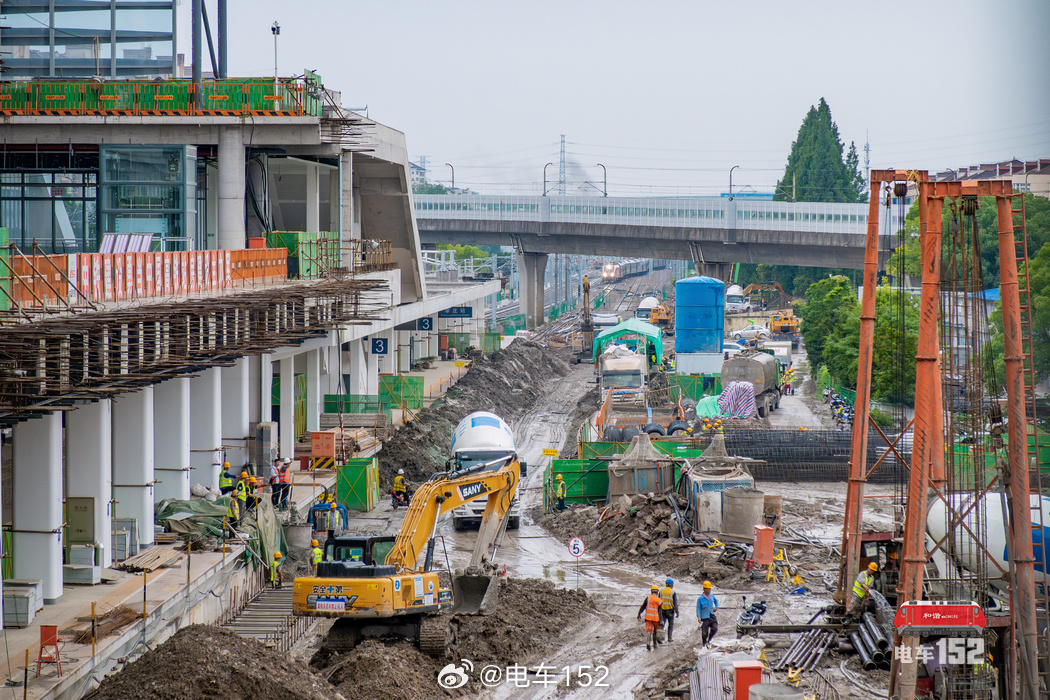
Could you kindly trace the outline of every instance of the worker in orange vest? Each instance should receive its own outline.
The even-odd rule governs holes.
[[[280,504],[283,509],[287,510],[289,506],[291,487],[291,472],[290,470],[291,458],[285,458],[282,463],[279,475],[281,494]]]
[[[652,650],[653,646],[658,646],[660,642],[658,635],[660,620],[660,611],[662,602],[657,585],[653,585],[649,594],[643,602],[638,611],[637,619],[641,620],[644,611],[645,617],[647,650]]]

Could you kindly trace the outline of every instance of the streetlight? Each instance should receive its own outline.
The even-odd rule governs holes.
[[[600,163],[597,163],[597,166],[603,168],[603,197],[607,197],[607,171],[606,166]]]
[[[276,98],[279,94],[278,89],[278,63],[277,42],[277,38],[280,34],[280,25],[275,20],[270,28],[274,38],[274,95]],[[274,102],[274,109],[280,110],[279,102]]]
[[[550,162],[544,165],[543,172],[543,189],[542,196],[547,196],[546,179],[546,169],[554,163]]]
[[[732,174],[735,169],[741,166],[736,165],[731,168],[729,175],[729,195],[728,199],[731,201],[733,200],[732,189]]]
[[[451,164],[446,162],[445,165],[449,167],[452,171],[451,193],[454,193],[455,187],[455,177],[454,168]]]

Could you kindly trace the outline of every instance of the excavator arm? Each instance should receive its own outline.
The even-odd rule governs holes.
[[[475,569],[480,566],[486,553],[495,541],[509,512],[520,478],[520,467],[516,454],[503,459],[477,466],[466,472],[445,472],[437,474],[418,488],[412,498],[411,504],[399,530],[396,540],[385,561],[389,565],[396,565],[400,571],[416,571],[418,558],[425,553],[435,534],[440,517],[456,508],[484,497],[487,502],[469,569]],[[486,468],[501,463],[498,469]]]

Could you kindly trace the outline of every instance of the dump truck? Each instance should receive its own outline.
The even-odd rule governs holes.
[[[365,638],[398,636],[415,640],[423,653],[438,657],[445,655],[451,636],[448,616],[439,613],[492,614],[498,605],[499,577],[490,556],[504,532],[520,479],[520,465],[516,454],[512,453],[465,468],[436,473],[417,489],[396,536],[334,537],[325,541],[323,558],[314,576],[296,578],[293,585],[292,614],[336,619],[326,641],[330,648],[344,652]],[[452,576],[452,589],[443,584],[434,568],[438,519],[461,505],[484,498],[485,510],[469,566]]]
[[[776,311],[772,313],[769,325],[772,340],[790,341],[792,345],[792,349],[798,349],[799,345],[799,323],[790,310]]]
[[[600,402],[604,403],[607,396],[612,392],[614,404],[625,404],[642,406],[646,405],[646,389],[648,373],[648,362],[645,354],[633,351],[623,345],[612,345],[599,356],[598,362]]]
[[[723,362],[721,380],[723,387],[734,381],[750,382],[754,387],[756,408],[760,417],[765,417],[769,411],[779,407],[780,395],[780,364],[773,355],[762,352],[743,352]]]

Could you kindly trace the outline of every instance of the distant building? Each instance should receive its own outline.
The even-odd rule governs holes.
[[[1023,161],[1015,159],[996,163],[974,165],[943,171],[934,175],[933,179],[938,181],[955,180],[974,180],[1011,179],[1015,192],[1028,193],[1050,199],[1050,159],[1040,159],[1032,161]]]
[[[177,73],[174,26],[177,3],[172,0],[137,0],[133,11],[114,11],[110,3],[93,0],[64,0],[60,3],[34,2],[1,2],[5,26],[0,29],[0,55],[5,54],[3,80],[12,80],[43,77],[103,77],[114,78],[170,76]]]
[[[425,166],[409,161],[411,185],[414,186],[421,185],[426,183],[426,170]]]

